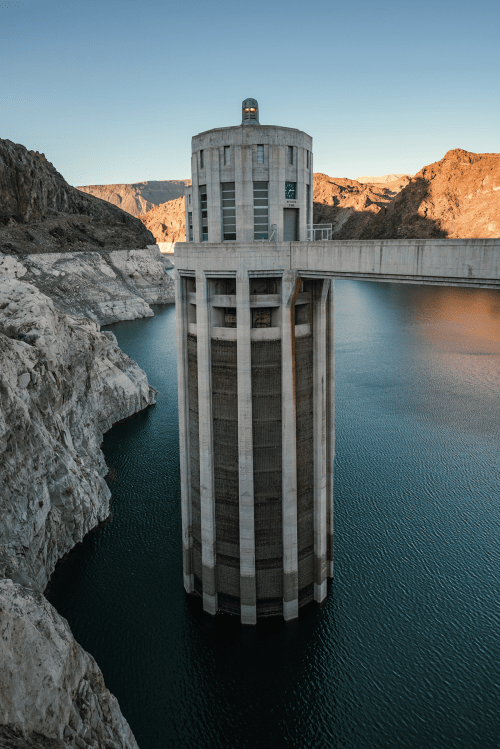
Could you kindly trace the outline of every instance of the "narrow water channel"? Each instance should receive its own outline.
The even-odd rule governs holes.
[[[109,523],[87,538],[54,573],[50,600],[69,622],[77,640],[96,658],[142,749],[267,749],[292,748],[413,749],[492,749],[500,746],[500,426],[500,292],[342,281],[336,283],[336,358],[335,575],[325,606],[306,611],[297,622],[268,621],[250,629],[227,617],[210,618],[183,595],[182,570],[174,306],[156,307],[154,318],[110,325],[122,348],[146,370],[151,383],[159,390],[158,405],[114,427],[104,438],[104,451],[110,470],[114,514]]]

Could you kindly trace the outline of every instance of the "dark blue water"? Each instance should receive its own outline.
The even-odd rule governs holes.
[[[336,568],[325,606],[307,611],[296,623],[266,622],[255,628],[242,628],[238,622],[224,617],[210,618],[184,596],[182,582],[175,335],[175,309],[170,306],[155,309],[155,318],[111,325],[123,349],[140,363],[159,392],[157,406],[116,425],[105,437],[104,450],[112,476],[113,516],[110,522],[85,540],[55,572],[50,599],[69,621],[77,640],[95,656],[142,749],[177,747],[240,749],[350,747],[358,749],[391,748],[487,749],[500,746],[500,292],[349,282],[336,282]]]

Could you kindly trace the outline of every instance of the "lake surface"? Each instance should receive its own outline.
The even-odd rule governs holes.
[[[325,605],[309,609],[294,623],[268,620],[251,629],[228,617],[209,618],[183,594],[182,569],[174,306],[156,307],[154,318],[110,325],[122,348],[142,366],[159,392],[156,406],[116,426],[104,438],[104,453],[111,469],[112,519],[75,549],[54,574],[50,598],[61,614],[67,618],[78,641],[96,658],[142,749],[191,748],[252,749],[344,747],[356,749],[499,748],[500,742],[500,292],[344,281],[336,283],[336,371],[335,576]]]

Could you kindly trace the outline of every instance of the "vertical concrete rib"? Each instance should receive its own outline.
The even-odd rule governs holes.
[[[330,279],[315,281],[313,320],[313,424],[314,436],[313,441],[314,465],[314,599],[319,602],[323,601],[327,592],[327,475],[326,457],[328,384],[327,379],[327,331],[326,302],[330,285]]]
[[[211,312],[209,283],[204,272],[198,272],[196,278],[197,329],[198,391],[200,462],[200,498],[201,520],[203,609],[211,614],[215,614],[217,610],[215,522],[214,471],[213,446],[212,391],[211,362]]]
[[[335,447],[335,359],[334,336],[334,279],[331,279],[326,308],[327,320],[327,434],[326,462],[327,480],[326,502],[327,506],[327,571],[328,577],[333,578],[334,565],[333,544],[334,520],[334,469]]]
[[[194,589],[194,578],[192,562],[192,514],[190,490],[189,439],[189,414],[188,391],[187,332],[188,333],[186,280],[176,270],[176,316],[178,387],[180,462],[182,534],[183,558],[183,574],[184,586],[187,593],[192,593]]]
[[[256,602],[255,539],[253,460],[252,409],[251,370],[251,319],[249,279],[247,273],[237,275],[236,283],[237,331],[237,378],[238,400],[238,451],[239,473],[239,516],[241,620],[243,624],[255,624],[257,619]]]
[[[285,271],[282,281],[282,462],[283,552],[283,613],[285,621],[298,617],[298,552],[297,529],[297,467],[296,444],[296,399],[295,376],[295,304],[300,288],[300,279],[295,271]]]

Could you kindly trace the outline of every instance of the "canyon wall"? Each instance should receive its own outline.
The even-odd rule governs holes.
[[[68,251],[91,251],[144,248],[155,243],[152,235],[137,218],[106,201],[80,191],[69,185],[43,154],[27,150],[24,146],[0,138],[0,251],[6,254],[35,253]]]
[[[0,480],[2,488],[0,503],[0,596],[2,645],[0,649],[0,709],[2,746],[32,747],[43,737],[54,742],[40,746],[125,748],[137,746],[115,699],[106,689],[95,661],[75,643],[68,626],[41,594],[58,560],[84,538],[86,533],[108,517],[110,492],[104,478],[107,471],[100,447],[103,435],[113,423],[153,404],[155,393],[140,367],[121,351],[112,332],[101,333],[97,324],[84,317],[68,316],[59,311],[51,299],[23,280],[3,278],[0,282]]]
[[[157,246],[153,245],[147,249],[119,250],[108,252],[67,252],[34,254],[13,256],[0,254],[0,276],[20,278],[35,285],[55,302],[60,310],[72,314],[83,315],[100,324],[108,324],[118,321],[153,316],[150,304],[175,302],[174,280],[165,271],[172,265],[161,253]]]
[[[129,184],[92,185],[84,186],[78,186],[76,189],[109,202],[119,207],[123,210],[136,217],[144,215],[158,205],[184,196],[184,189],[186,185],[191,184],[191,179],[184,180],[152,180]]]

